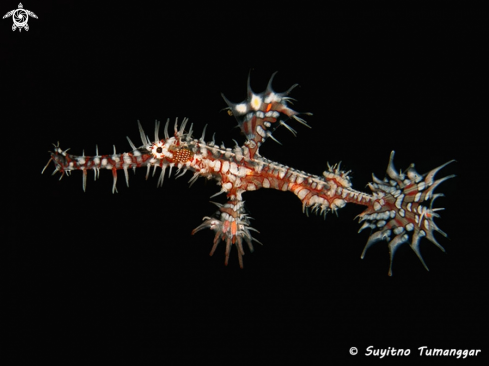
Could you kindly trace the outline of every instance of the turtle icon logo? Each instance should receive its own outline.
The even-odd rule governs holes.
[[[29,27],[27,23],[28,21],[29,16],[30,16],[37,19],[38,17],[31,11],[24,9],[23,10],[23,5],[19,2],[18,8],[11,11],[4,15],[3,18],[4,19],[8,17],[12,16],[14,25],[13,23],[12,30],[15,31],[18,27],[19,33],[23,27],[27,32],[29,29]]]

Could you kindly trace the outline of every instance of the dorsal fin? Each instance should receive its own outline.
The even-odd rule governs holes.
[[[248,76],[247,87],[247,99],[240,103],[232,103],[222,94],[223,98],[227,104],[229,109],[235,117],[241,130],[247,139],[245,145],[249,148],[250,159],[254,156],[263,142],[269,137],[273,138],[271,135],[276,128],[283,125],[295,135],[295,131],[285,123],[288,119],[293,118],[308,127],[310,127],[302,118],[298,117],[299,113],[291,109],[287,105],[287,100],[292,99],[287,95],[299,84],[295,84],[285,92],[281,93],[276,93],[272,88],[272,81],[277,72],[275,72],[271,77],[266,89],[263,93],[256,94],[252,91],[250,83],[250,75]],[[311,115],[311,113],[301,113],[304,114]]]

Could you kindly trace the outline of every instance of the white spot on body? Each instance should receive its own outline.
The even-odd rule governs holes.
[[[124,163],[129,165],[132,164],[132,160],[130,156],[128,155],[130,154],[125,153],[123,157]]]
[[[255,184],[251,183],[249,183],[247,187],[247,191],[255,191],[256,189],[256,188]]]
[[[404,198],[404,197],[403,193],[402,195],[399,195],[395,203],[395,206],[399,209],[400,209]]]
[[[308,206],[310,206],[316,204],[318,201],[318,197],[314,195],[310,197],[308,202]]]
[[[239,175],[239,171],[236,163],[232,162],[231,163],[229,169],[232,174]]]
[[[241,114],[245,114],[247,111],[247,105],[244,103],[240,103],[242,104],[239,104],[235,106],[235,110]]]
[[[225,189],[227,191],[231,190],[233,186],[232,183],[228,182],[226,184],[225,182],[222,186],[224,190]]]
[[[396,235],[398,235],[402,233],[403,231],[404,233],[404,228],[402,227],[398,227],[394,229],[393,232]]]
[[[258,96],[254,94],[253,93],[250,104],[251,106],[254,110],[258,110],[260,107],[262,103],[262,99]]]
[[[309,192],[309,190],[305,189],[301,189],[303,190],[299,190],[301,191],[297,194],[299,198],[300,199],[302,200]]]
[[[333,206],[331,207],[335,206],[339,208],[345,207],[346,203],[344,200],[340,199],[335,199],[333,202]]]
[[[280,102],[281,100],[281,98],[276,95],[276,94],[272,92],[273,93],[271,93],[265,97],[264,102],[268,104],[269,103],[276,102]]]
[[[223,173],[227,173],[227,172],[229,169],[230,165],[228,161],[224,161],[222,165],[222,167],[221,172]]]

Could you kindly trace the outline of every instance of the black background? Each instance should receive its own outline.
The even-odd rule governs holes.
[[[29,18],[30,31],[11,31],[12,18],[0,21],[1,100],[3,156],[2,287],[11,353],[20,363],[28,359],[96,362],[122,360],[135,355],[142,362],[157,360],[251,362],[363,362],[375,359],[364,356],[366,346],[411,348],[412,356],[388,361],[419,361],[417,347],[486,350],[487,314],[485,256],[485,161],[487,141],[482,132],[488,113],[481,114],[481,102],[487,100],[487,36],[479,8],[426,8],[411,4],[395,9],[380,3],[325,8],[303,5],[237,3],[219,8],[186,4],[179,7],[135,1],[133,5],[83,5],[79,2],[23,2],[39,19]],[[204,125],[229,147],[242,140],[233,118],[226,114],[220,92],[236,103],[246,97],[246,78],[250,71],[253,90],[263,91],[273,71],[279,71],[273,86],[280,93],[296,82],[294,110],[314,112],[307,120],[312,130],[293,122],[298,138],[283,129],[274,134],[284,146],[268,141],[260,150],[264,157],[319,175],[330,161],[352,171],[353,188],[364,190],[373,172],[382,179],[391,150],[396,150],[396,167],[404,170],[413,161],[421,174],[452,159],[458,160],[438,175],[458,174],[437,189],[447,195],[436,203],[446,209],[437,223],[450,239],[437,235],[447,255],[425,240],[420,248],[431,272],[427,272],[407,245],[397,251],[393,278],[388,277],[388,251],[385,243],[372,247],[363,261],[359,258],[368,237],[353,219],[363,208],[349,206],[324,219],[303,214],[300,201],[290,193],[262,190],[244,195],[262,246],[245,256],[245,270],[239,270],[235,250],[225,268],[223,245],[209,258],[213,235],[209,229],[192,236],[189,232],[216,209],[208,200],[218,189],[212,181],[199,180],[189,190],[186,177],[166,179],[163,188],[156,188],[157,177],[144,181],[145,172],[131,173],[129,189],[119,173],[118,194],[111,194],[112,176],[104,170],[96,183],[89,173],[87,192],[83,192],[80,171],[62,179],[40,174],[56,141],[76,154],[94,155],[96,143],[101,153],[128,151],[127,135],[139,146],[138,119],[151,137],[155,120],[189,117],[198,137]],[[2,14],[17,7],[16,1],[2,2]],[[353,345],[361,351],[355,358],[348,353]]]

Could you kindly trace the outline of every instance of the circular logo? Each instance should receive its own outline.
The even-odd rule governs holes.
[[[356,355],[358,353],[358,349],[355,347],[351,347],[349,351],[351,355]]]
[[[23,9],[19,9],[15,10],[12,16],[14,24],[18,27],[20,28],[25,26],[26,25],[28,20],[28,16],[27,12]]]

